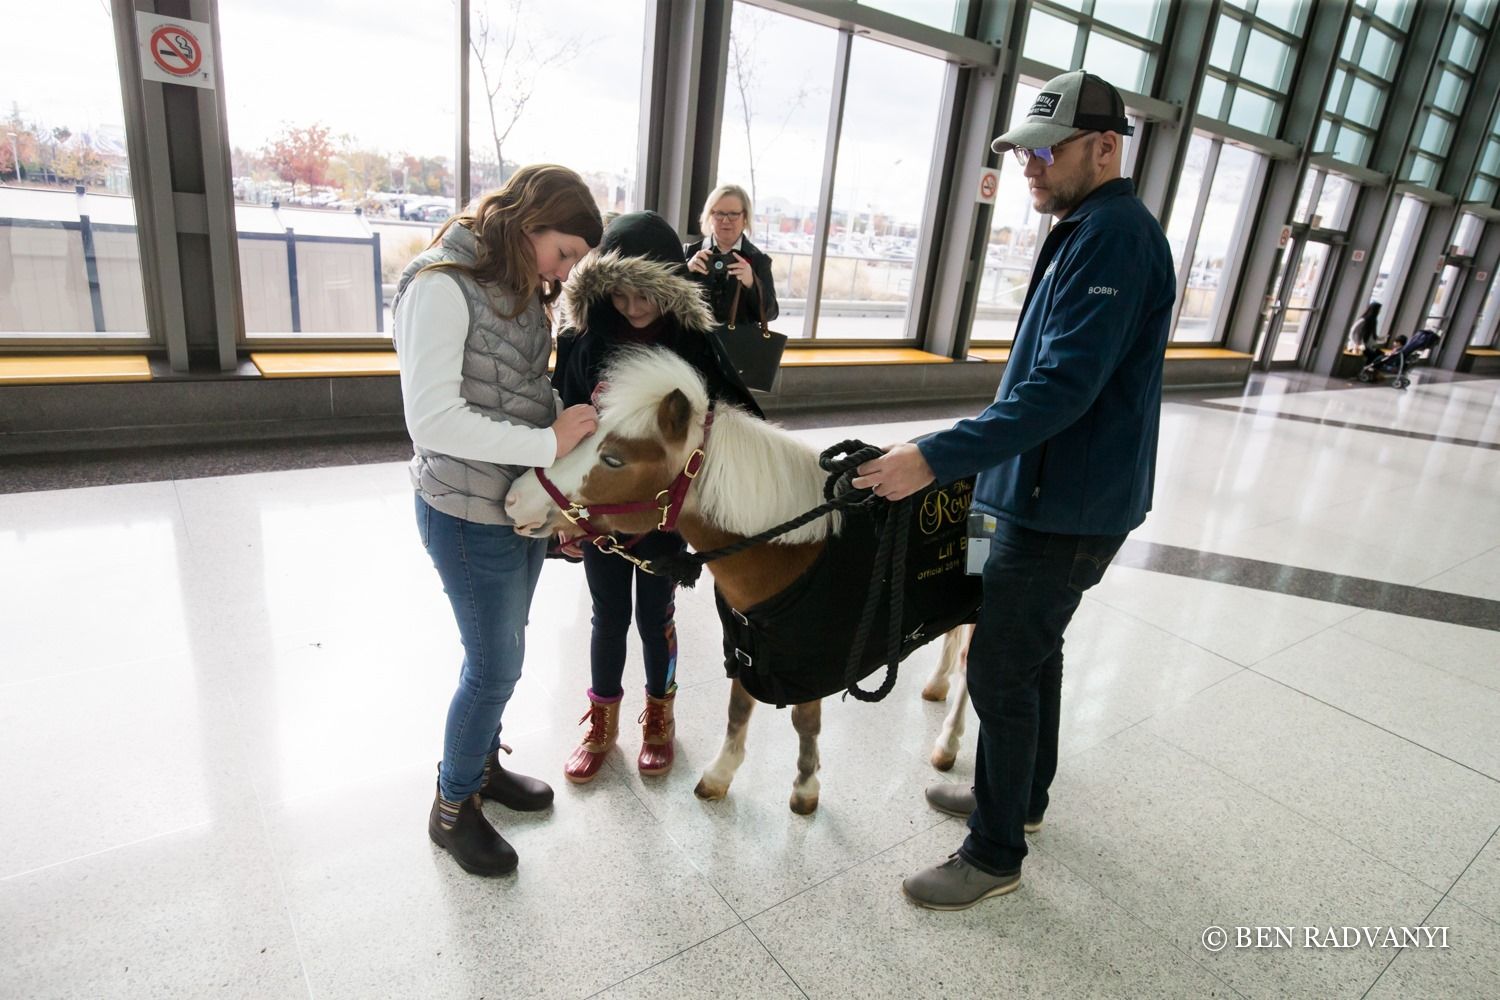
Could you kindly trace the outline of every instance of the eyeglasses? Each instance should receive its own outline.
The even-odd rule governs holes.
[[[1040,160],[1045,166],[1052,166],[1055,161],[1056,151],[1066,145],[1088,135],[1095,134],[1091,131],[1082,131],[1048,147],[1030,149],[1022,147],[1015,147],[1012,151],[1017,161],[1025,168],[1033,156]]]
[[[741,211],[727,212],[721,211],[714,211],[709,214],[715,221],[733,221],[738,219],[745,213]]]

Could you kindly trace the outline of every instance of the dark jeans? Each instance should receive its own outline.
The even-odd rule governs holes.
[[[621,557],[602,552],[591,544],[582,545],[585,571],[592,600],[591,679],[594,693],[608,699],[623,694],[622,681],[627,652],[627,639],[632,618],[632,585],[634,590],[634,618],[642,641],[647,691],[652,697],[664,697],[674,681],[677,655],[675,624],[675,586],[670,579],[647,573]],[[641,539],[631,552],[645,559],[682,551],[685,546],[679,535],[654,531]]]
[[[436,568],[452,607],[465,653],[456,691],[450,704],[445,731],[443,760],[439,774],[442,796],[450,801],[461,801],[481,787],[486,756],[498,748],[501,717],[523,669],[527,616],[545,556],[546,542],[518,536],[510,526],[470,522],[435,510],[417,493],[415,503],[419,535]]]
[[[1048,805],[1048,790],[1056,772],[1063,662],[1063,635],[1086,590],[1098,583],[1126,536],[1091,536],[1039,533],[1001,520],[983,571],[983,603],[968,655],[968,691],[980,721],[974,790],[978,806],[969,818],[970,832],[959,852],[972,865],[994,875],[1016,870],[1027,852],[1023,829],[1026,820],[1040,818]]]

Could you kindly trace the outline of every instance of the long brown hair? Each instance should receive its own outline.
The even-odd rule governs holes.
[[[451,268],[468,274],[482,285],[496,285],[514,296],[513,312],[504,314],[507,320],[520,315],[534,296],[547,306],[561,294],[560,283],[542,279],[537,273],[534,254],[528,233],[549,228],[582,238],[591,247],[597,246],[602,236],[603,221],[589,189],[578,173],[556,164],[537,164],[520,167],[503,186],[479,197],[465,211],[447,220],[428,248],[439,245],[450,227],[457,224],[467,227],[476,237],[476,263],[472,266],[445,260],[427,266],[431,268]]]

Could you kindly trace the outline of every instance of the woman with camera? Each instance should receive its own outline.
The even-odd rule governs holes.
[[[771,271],[771,258],[745,238],[750,223],[752,208],[748,194],[738,185],[727,184],[718,186],[707,198],[700,219],[701,230],[707,234],[703,240],[683,246],[690,279],[705,286],[713,313],[719,322],[757,322],[763,306],[765,321],[775,320],[779,313]],[[740,294],[737,313],[731,316],[737,290]]]

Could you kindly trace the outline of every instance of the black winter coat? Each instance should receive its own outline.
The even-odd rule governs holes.
[[[757,323],[760,317],[755,297],[758,293],[764,305],[766,323],[778,318],[779,308],[771,271],[772,259],[745,237],[738,252],[750,262],[754,276],[754,286],[745,290],[733,277],[726,274],[716,278],[713,271],[706,275],[689,270],[687,277],[705,288],[715,318],[721,323],[729,322],[736,287],[742,288],[736,323]],[[684,260],[688,260],[706,246],[713,249],[712,237],[683,245]]]

